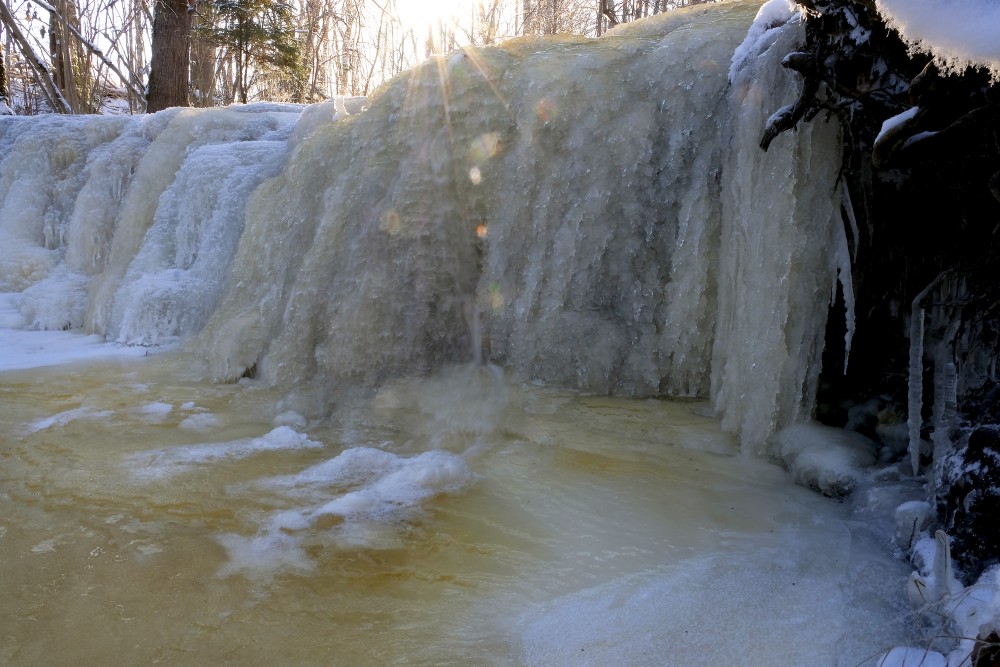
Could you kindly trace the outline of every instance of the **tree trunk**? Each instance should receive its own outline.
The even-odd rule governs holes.
[[[52,5],[56,12],[50,12],[49,31],[49,50],[54,82],[76,113],[85,111],[81,102],[76,73],[80,62],[74,62],[74,55],[71,45],[70,25],[78,29],[77,9],[75,2],[64,0],[55,0]]]
[[[152,39],[151,68],[147,98],[147,111],[151,113],[173,106],[189,106],[188,92],[189,84],[189,52],[192,17],[186,0],[156,0]]]
[[[10,102],[9,89],[5,63],[5,53],[3,47],[2,41],[0,41],[0,115],[7,114],[10,110]]]

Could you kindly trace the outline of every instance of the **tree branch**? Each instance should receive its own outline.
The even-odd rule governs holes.
[[[55,84],[45,63],[36,54],[19,28],[15,19],[4,0],[0,0],[0,20],[10,32],[14,40],[18,45],[52,109],[59,113],[72,114],[74,111]]]
[[[125,76],[114,63],[105,56],[103,52],[81,34],[72,23],[66,20],[65,17],[61,16],[55,8],[43,0],[30,0],[57,17],[68,30],[89,50],[96,56],[112,71],[119,77],[124,84],[130,88],[132,93],[136,95],[141,99],[144,99],[145,93],[142,89],[136,86],[130,78]]]

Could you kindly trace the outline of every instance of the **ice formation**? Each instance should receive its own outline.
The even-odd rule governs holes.
[[[260,480],[243,489],[232,489],[235,494],[247,489],[252,493],[266,492],[287,498],[311,501],[309,505],[294,507],[274,512],[264,518],[256,535],[247,536],[223,534],[218,539],[228,552],[229,560],[219,574],[225,576],[239,572],[267,577],[283,569],[309,570],[313,564],[303,549],[307,544],[332,540],[340,544],[376,548],[386,541],[386,530],[417,514],[424,502],[437,495],[459,492],[477,478],[462,456],[439,450],[431,450],[412,457],[403,457],[376,448],[359,447],[345,450],[335,457],[295,474]],[[318,531],[315,527],[325,521],[324,528]]]
[[[286,426],[279,426],[263,436],[225,442],[196,444],[138,452],[127,457],[126,464],[136,478],[146,480],[165,479],[194,470],[209,463],[246,458],[265,452],[298,449],[321,448],[322,443],[311,440],[306,435]]]
[[[859,433],[817,424],[800,423],[783,429],[769,439],[769,452],[788,468],[798,482],[831,496],[847,495],[865,476],[865,470],[875,463],[876,444]]]
[[[671,13],[615,31],[597,42],[517,43],[498,49],[472,50],[432,60],[368,100],[341,100],[306,108],[270,105],[203,110],[172,110],[140,118],[9,118],[0,122],[0,227],[8,240],[0,250],[0,289],[21,292],[19,311],[28,328],[81,329],[130,346],[186,340],[213,378],[229,380],[248,374],[280,387],[319,387],[319,395],[476,358],[492,360],[520,380],[536,380],[596,393],[712,396],[727,428],[740,434],[747,451],[759,451],[769,432],[809,416],[819,369],[827,307],[839,278],[850,292],[835,165],[840,137],[836,123],[823,117],[779,138],[767,154],[757,148],[757,132],[775,100],[794,98],[797,82],[775,62],[803,37],[788,3],[770,2],[730,70],[742,29],[758,7],[744,1],[712,10],[713,33],[685,30],[697,13]]]

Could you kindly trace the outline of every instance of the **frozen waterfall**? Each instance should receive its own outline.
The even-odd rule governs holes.
[[[611,32],[600,40],[525,40],[430,60],[361,103],[299,107],[264,105],[205,110],[175,109],[136,118],[88,117],[3,118],[0,122],[0,291],[17,292],[25,325],[41,329],[79,328],[130,346],[183,341],[215,380],[233,380],[250,371],[278,388],[312,388],[317,411],[346,387],[368,386],[483,355],[522,381],[537,381],[599,394],[710,396],[727,429],[740,434],[745,451],[755,451],[772,430],[810,416],[819,371],[827,311],[846,249],[836,172],[840,130],[822,117],[776,139],[766,154],[757,143],[766,116],[796,94],[795,78],[777,64],[802,36],[797,20],[768,27],[741,48],[741,64],[729,80],[730,61],[760,3],[734,1],[707,12],[670,13]]]

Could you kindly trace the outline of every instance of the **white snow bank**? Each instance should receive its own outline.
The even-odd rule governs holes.
[[[945,71],[960,71],[969,66],[987,66],[995,80],[1000,78],[1000,4],[993,0],[877,0],[876,7],[889,26],[896,29],[907,43],[916,50],[930,52]]]
[[[816,489],[827,495],[836,496],[848,494],[864,476],[864,469],[875,463],[876,446],[871,440],[856,432],[815,424],[796,424],[780,431],[772,436],[768,444],[768,453],[777,458],[793,475],[797,483]]]
[[[736,49],[733,54],[729,74],[729,80],[733,81],[737,72],[750,55],[759,52],[759,43],[768,37],[769,32],[784,25],[794,17],[799,15],[794,0],[769,0],[762,5],[748,31],[746,38]]]
[[[262,436],[220,443],[209,443],[149,450],[135,453],[126,458],[126,464],[133,469],[133,474],[139,479],[158,479],[170,477],[187,471],[199,465],[246,458],[262,452],[323,447],[322,443],[310,440],[304,435],[286,426],[280,426]]]

